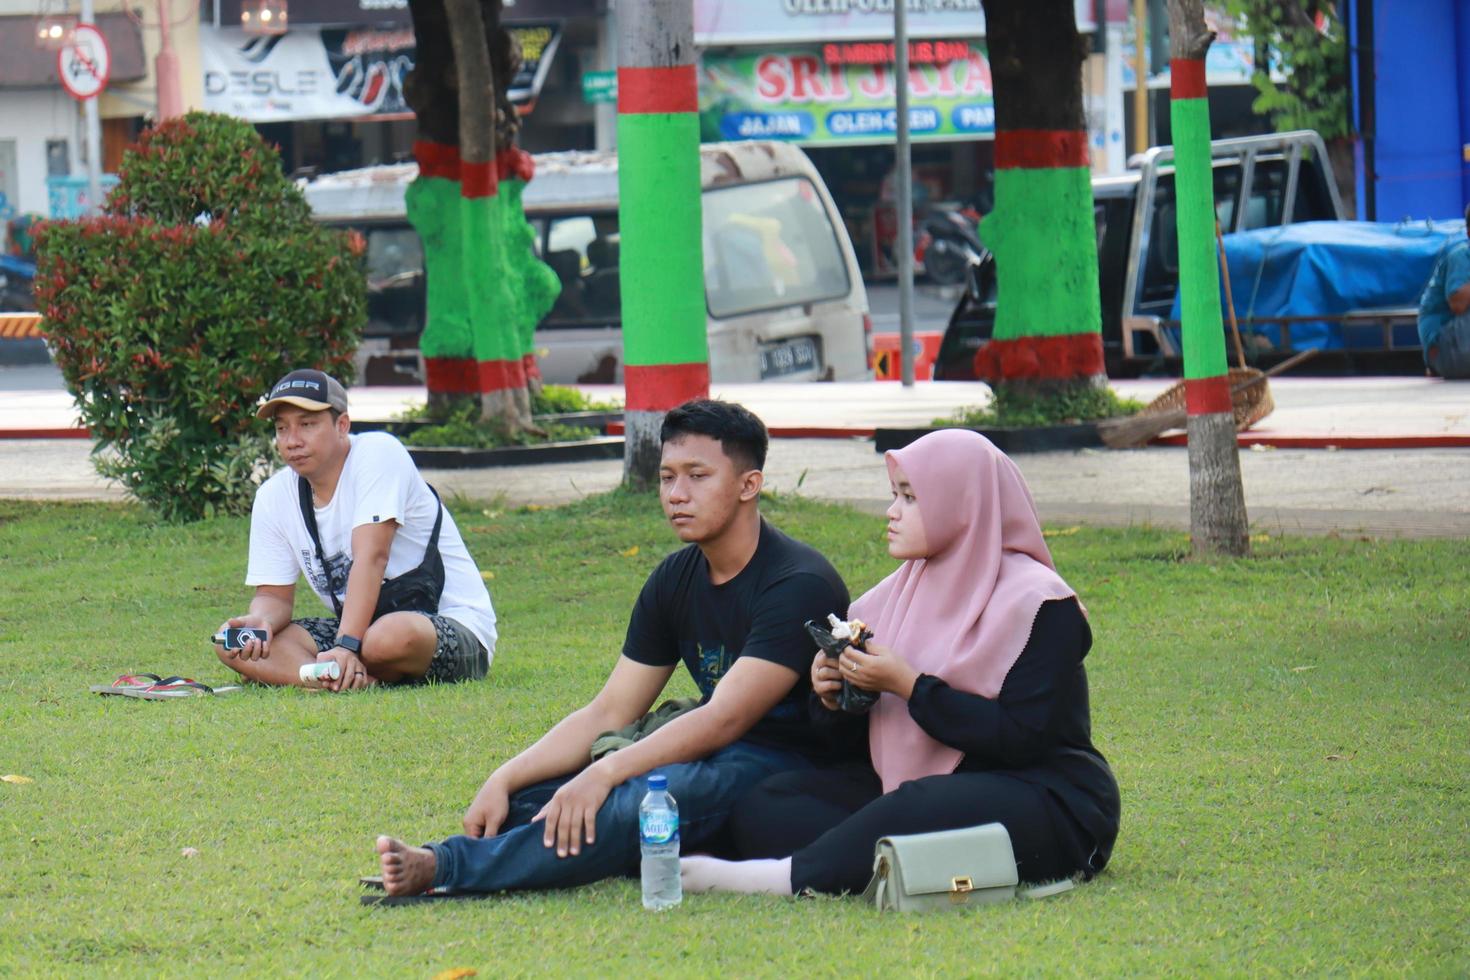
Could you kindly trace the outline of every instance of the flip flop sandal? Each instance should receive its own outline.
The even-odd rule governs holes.
[[[243,689],[237,685],[212,687],[181,676],[160,678],[155,675],[133,675],[129,677],[119,678],[119,682],[129,679],[137,680],[141,683],[118,686],[92,688],[98,694],[114,694],[142,700],[169,700],[181,698],[233,693]]]
[[[174,676],[162,679],[148,687],[135,690],[125,696],[147,700],[167,700],[186,697],[192,697],[231,693],[243,689],[237,685],[212,687],[188,678]]]
[[[111,685],[91,685],[90,692],[102,695],[118,695],[127,696],[130,692],[147,688],[162,682],[163,678],[155,674],[148,673],[121,675]]]
[[[405,905],[446,900],[463,899],[477,900],[491,897],[491,893],[465,892],[455,892],[442,887],[429,889],[417,895],[408,895],[392,896],[384,894],[365,894],[360,896],[360,904],[366,906],[382,905],[387,906]],[[384,888],[382,875],[367,875],[359,877],[359,883],[368,888],[380,891]]]

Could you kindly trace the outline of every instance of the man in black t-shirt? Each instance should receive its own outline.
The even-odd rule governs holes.
[[[682,844],[686,852],[709,840],[722,828],[730,808],[746,791],[773,773],[807,767],[816,742],[806,725],[807,670],[815,649],[801,624],[834,613],[845,617],[849,596],[841,578],[821,554],[764,523],[757,506],[767,445],[765,426],[743,406],[697,399],[669,412],[663,423],[659,495],[666,515],[685,548],[666,558],[645,583],[633,610],[622,654],[599,695],[490,775],[465,814],[465,834],[417,849],[387,836],[377,838],[385,889],[391,894],[416,894],[430,887],[469,892],[572,886],[635,870],[639,855],[637,810],[649,771],[663,771],[679,807]],[[589,765],[590,746],[599,735],[635,722],[651,708],[682,660],[702,693],[701,704],[636,742]]]

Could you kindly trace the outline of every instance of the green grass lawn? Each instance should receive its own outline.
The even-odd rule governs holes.
[[[356,875],[375,870],[372,836],[386,831],[420,841],[451,834],[484,775],[597,690],[620,648],[627,612],[644,577],[675,543],[652,501],[612,494],[565,509],[508,512],[456,500],[455,515],[494,592],[503,639],[487,682],[337,696],[255,689],[225,698],[157,703],[91,696],[86,687],[135,670],[227,680],[206,639],[224,617],[244,607],[247,522],[230,518],[186,527],[156,526],[133,507],[0,502],[0,772],[34,780],[0,784],[0,974],[424,975],[463,966],[487,975],[631,975],[655,965],[667,974],[1366,974],[1463,975],[1470,967],[1470,682],[1470,543],[1290,539],[1258,541],[1253,561],[1216,564],[1182,561],[1188,542],[1179,534],[1058,529],[1051,539],[1060,569],[1087,601],[1097,639],[1089,662],[1095,739],[1117,772],[1125,810],[1112,865],[1094,882],[1058,898],[920,919],[879,916],[855,900],[696,896],[658,917],[641,910],[636,881],[618,880],[572,891],[378,910],[359,906]],[[784,496],[764,507],[775,523],[825,550],[857,594],[890,570],[876,518]]]

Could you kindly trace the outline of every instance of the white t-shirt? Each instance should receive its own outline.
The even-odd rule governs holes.
[[[390,579],[416,568],[423,561],[439,504],[401,442],[385,432],[350,435],[350,448],[331,501],[314,511],[327,568],[323,570],[301,514],[297,474],[288,468],[281,468],[258,488],[252,510],[247,585],[293,585],[302,573],[333,616],[332,592],[343,602],[352,561],[351,532],[357,526],[392,520],[399,524],[391,543],[385,576]],[[445,508],[438,542],[446,574],[437,614],[462,622],[493,653],[497,637],[496,618],[484,580],[468,552],[450,512]]]

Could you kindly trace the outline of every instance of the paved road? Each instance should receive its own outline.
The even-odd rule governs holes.
[[[943,332],[959,297],[960,286],[942,287],[920,282],[915,284],[914,301],[915,331]],[[868,283],[867,290],[874,331],[878,333],[898,333],[900,329],[899,320],[899,290],[895,282]]]

